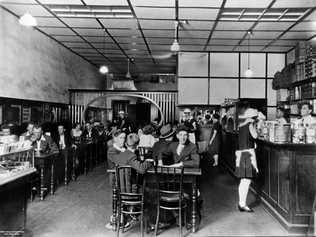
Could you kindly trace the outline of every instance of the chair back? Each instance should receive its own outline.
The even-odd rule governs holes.
[[[159,192],[159,198],[160,200],[160,196],[174,196],[174,195],[178,196],[177,201],[178,199],[181,204],[181,201],[183,193],[183,174],[184,170],[183,166],[179,167],[161,166],[156,165],[155,168],[156,184],[158,188]]]
[[[152,148],[150,147],[138,147],[140,161],[141,159],[142,161],[149,158],[152,158]]]
[[[118,193],[120,199],[129,199],[133,197],[137,198],[143,195],[144,191],[145,182],[145,178],[141,177],[141,175],[136,172],[131,166],[116,166],[116,170],[115,174],[116,180],[116,189]],[[139,189],[139,185],[142,185],[142,189],[140,191]]]

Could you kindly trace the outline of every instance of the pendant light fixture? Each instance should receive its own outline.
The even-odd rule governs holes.
[[[37,21],[31,14],[27,12],[28,13],[26,13],[19,18],[19,23],[24,26],[31,27],[33,27],[37,26]]]
[[[178,0],[175,0],[175,26],[174,39],[173,43],[170,48],[171,52],[176,53],[180,51],[180,46],[178,42],[178,29],[179,25],[178,12]]]
[[[247,32],[248,36],[248,50],[247,59],[248,57],[247,62],[248,60],[247,64],[248,62],[247,70],[245,72],[245,77],[252,77],[253,73],[251,69],[250,68],[250,38],[252,34],[252,32],[250,31]]]
[[[105,65],[101,65],[99,69],[99,72],[102,74],[107,74],[109,71],[108,67]],[[104,54],[105,54],[106,48],[106,31],[104,28],[104,48],[103,46],[104,50]]]
[[[127,72],[125,77],[128,79],[131,79],[132,77],[130,71],[129,65],[130,61],[129,57],[127,60]]]

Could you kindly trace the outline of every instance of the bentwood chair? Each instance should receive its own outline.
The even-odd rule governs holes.
[[[140,215],[140,220],[141,236],[144,237],[144,198],[145,182],[145,178],[142,179],[142,185],[143,186],[139,187],[139,174],[129,166],[116,166],[116,174],[115,172],[116,180],[116,186],[118,199],[117,204],[117,208],[118,212],[116,221],[117,225],[116,232],[117,230],[117,237],[119,237],[120,226],[124,233],[124,217],[127,217],[131,215]]]
[[[155,173],[158,191],[157,214],[155,228],[155,236],[157,236],[158,231],[160,214],[160,210],[171,211],[178,211],[179,224],[179,236],[182,237],[182,213],[184,217],[184,223],[187,228],[186,215],[186,211],[187,205],[185,196],[183,192],[183,175],[184,167],[179,167],[159,166],[155,165]]]
[[[138,147],[139,157],[139,159],[143,161],[144,160],[150,158],[151,160],[152,156],[152,148],[150,147]]]

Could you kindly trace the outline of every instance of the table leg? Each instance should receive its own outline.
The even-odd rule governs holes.
[[[64,178],[64,184],[67,185],[68,185],[68,154],[64,154],[65,164],[65,169],[64,173],[65,171]]]
[[[73,165],[72,170],[72,180],[75,181],[76,179],[76,164],[77,150],[75,149],[73,149],[72,158]]]
[[[194,180],[192,184],[192,231],[194,234],[197,230],[197,189],[196,178],[194,178]]]
[[[44,198],[44,193],[45,189],[44,184],[44,167],[41,167],[40,170],[40,200],[42,201]]]
[[[117,225],[116,225],[117,209],[117,195],[116,186],[114,182],[111,183],[113,183],[112,192],[113,190],[112,197],[112,216],[113,214],[112,218],[111,223],[112,221],[112,226],[114,226],[116,231]],[[113,173],[113,179],[115,178]]]
[[[52,161],[51,168],[51,177],[50,190],[50,194],[53,195],[54,193],[54,161]]]

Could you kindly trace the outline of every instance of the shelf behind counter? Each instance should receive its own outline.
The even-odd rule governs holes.
[[[288,231],[296,233],[306,233],[312,213],[313,202],[316,194],[316,144],[279,144],[257,139],[257,147],[256,151],[259,170],[259,175],[253,184],[252,189],[260,195],[262,202],[269,212],[277,218],[280,222]],[[235,166],[235,151],[238,146],[238,133],[223,131],[222,138],[222,159],[227,168],[233,173]]]

